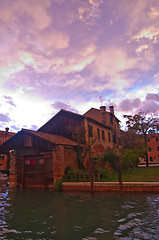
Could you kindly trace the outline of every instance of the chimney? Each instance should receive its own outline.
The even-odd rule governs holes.
[[[106,106],[101,106],[100,109],[100,113],[105,113],[106,111]]]
[[[109,109],[110,107],[110,114],[111,112],[114,116],[114,106],[110,106]]]
[[[9,130],[9,128],[8,127],[5,128],[6,132],[7,134]]]
[[[102,123],[105,124],[106,124],[106,106],[101,106],[100,108],[100,112],[102,116]]]

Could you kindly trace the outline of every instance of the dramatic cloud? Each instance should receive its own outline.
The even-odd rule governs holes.
[[[24,127],[34,129],[38,128],[46,122],[55,113],[62,108],[71,111],[82,113],[92,107],[99,107],[101,103],[97,100],[99,95],[104,99],[103,104],[109,105],[110,101],[115,106],[120,116],[125,112],[134,113],[141,109],[152,111],[158,111],[159,65],[159,53],[158,49],[159,37],[159,0],[137,0],[129,1],[127,0],[66,0],[30,0],[24,1],[14,0],[1,0],[0,17],[1,28],[0,29],[0,52],[1,56],[0,63],[0,112],[4,118],[4,122],[1,121],[1,127],[5,127],[5,119],[9,120],[8,124],[11,130],[15,131]]]
[[[155,101],[159,103],[159,94],[149,93],[146,95],[146,100],[150,100]]]
[[[53,105],[52,103],[52,107],[57,110],[61,110],[62,109],[70,111],[77,112],[77,111],[68,104],[64,103],[65,102],[56,101]]]
[[[0,114],[0,122],[10,122],[12,120],[7,116],[9,115]]]
[[[91,0],[87,1],[81,1],[80,5],[78,9],[79,17],[81,21],[90,26],[92,26],[96,24],[96,23],[100,18],[102,14],[102,11],[100,9],[100,5],[102,5],[103,1],[104,0]]]
[[[141,106],[140,104],[141,110],[142,112],[149,113],[158,112],[159,110],[159,103],[158,105],[155,101],[151,100],[144,100],[146,101],[142,102]]]
[[[135,98],[137,99],[126,99],[122,101],[119,105],[119,109],[124,112],[131,111],[133,111],[135,109],[139,109],[140,105],[141,102],[139,98]]]

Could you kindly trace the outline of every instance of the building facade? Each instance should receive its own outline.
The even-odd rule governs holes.
[[[46,123],[36,131],[24,129],[19,132],[7,141],[2,144],[0,148],[0,153],[7,155],[8,162],[10,162],[10,182],[15,182],[18,186],[25,187],[48,187],[54,184],[59,179],[63,177],[67,168],[70,167],[76,170],[80,168],[85,168],[88,172],[90,169],[90,160],[96,158],[101,158],[104,154],[107,148],[120,149],[120,134],[119,121],[114,114],[114,108],[110,106],[110,112],[106,111],[106,106],[101,106],[100,109],[91,108],[89,111],[82,115],[67,111],[62,109]]]
[[[7,141],[9,139],[17,133],[9,132],[9,128],[6,128],[5,131],[0,131],[0,145]],[[9,164],[8,163],[7,158],[4,154],[0,154],[0,169],[5,170],[9,168]]]
[[[159,165],[159,133],[155,133],[153,134],[149,134],[148,136],[148,140],[147,144],[148,148],[148,159],[150,164],[151,164],[155,163],[154,164],[158,163]]]

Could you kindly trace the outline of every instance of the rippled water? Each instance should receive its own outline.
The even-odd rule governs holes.
[[[104,240],[119,239],[124,240],[135,239],[159,239],[159,194],[150,194],[138,193],[125,194],[122,196],[118,193],[95,193],[93,197],[89,193],[55,192],[51,190],[23,189],[9,189],[7,181],[3,180],[0,180],[0,239],[47,239],[64,240]]]

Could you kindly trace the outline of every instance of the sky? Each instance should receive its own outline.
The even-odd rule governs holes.
[[[61,108],[81,114],[83,114],[92,107],[99,109],[100,105],[105,105],[108,112],[110,104],[114,106],[116,116],[120,119],[122,128],[123,114],[129,114],[133,115],[141,111],[150,113],[155,111],[159,112],[159,0],[88,0],[0,0],[0,122],[0,131],[9,126],[9,131],[16,132],[24,128],[36,130],[40,127],[58,112]]]

